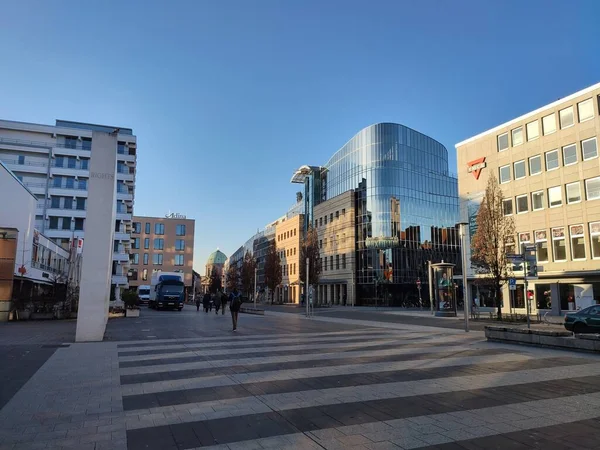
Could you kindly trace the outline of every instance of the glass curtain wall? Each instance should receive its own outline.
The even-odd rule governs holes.
[[[357,304],[372,304],[407,305],[419,298],[416,283],[418,277],[423,284],[422,294],[427,295],[427,261],[438,262],[442,261],[456,264],[455,273],[460,273],[460,241],[458,230],[459,207],[457,178],[448,172],[448,151],[443,145],[431,138],[399,124],[381,123],[364,128],[336,153],[319,173],[313,173],[306,181],[306,197],[317,204],[319,199],[326,200],[355,188],[356,226],[356,260]],[[372,249],[367,246],[370,237],[391,242],[391,248]],[[307,205],[307,213],[313,209]]]

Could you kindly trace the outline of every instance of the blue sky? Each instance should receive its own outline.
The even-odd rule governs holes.
[[[100,2],[26,0],[3,3],[0,19],[0,118],[53,124],[56,118],[131,127],[138,137],[138,167],[135,214],[161,216],[170,210],[196,219],[195,269],[202,271],[208,254],[218,247],[228,255],[264,224],[281,216],[294,201],[298,186],[288,183],[293,170],[301,164],[322,164],[361,128],[380,121],[400,122],[442,142],[450,150],[450,171],[456,172],[454,144],[500,123],[600,81],[600,1],[420,1],[288,0],[104,1]]]

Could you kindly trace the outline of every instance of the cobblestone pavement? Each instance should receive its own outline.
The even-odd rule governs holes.
[[[480,332],[464,333],[459,330],[364,320],[323,317],[307,319],[297,314],[269,312],[264,317],[241,315],[238,333],[231,332],[230,317],[185,308],[181,313],[143,310],[140,319],[110,320],[107,335],[110,341],[59,348],[0,412],[0,450],[25,448],[124,449],[369,449],[595,449],[600,441],[600,357],[567,352],[487,343]]]

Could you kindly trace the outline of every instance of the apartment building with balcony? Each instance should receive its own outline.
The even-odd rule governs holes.
[[[55,125],[49,125],[0,120],[0,160],[36,197],[35,228],[66,249],[72,238],[85,238],[85,227],[88,191],[89,163],[92,151],[103,151],[92,144],[92,131],[113,132],[118,129],[116,214],[112,282],[117,299],[121,289],[128,287],[129,256],[131,245],[132,218],[135,188],[137,140],[132,129],[61,120],[56,120]]]
[[[150,285],[153,272],[184,272],[184,281],[187,292],[191,294],[193,283],[193,263],[195,220],[174,215],[167,217],[134,216],[133,221],[131,239],[131,250],[128,256],[130,262],[129,279],[129,287],[137,287],[141,285]]]

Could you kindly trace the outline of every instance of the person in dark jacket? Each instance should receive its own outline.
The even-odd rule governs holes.
[[[198,312],[201,304],[201,300],[200,296],[196,296],[195,298],[195,302],[197,309]]]
[[[215,314],[218,315],[219,309],[221,305],[221,292],[219,291],[217,291],[214,295],[213,299],[215,307]]]
[[[241,298],[239,294],[235,288],[232,294],[232,298],[230,304],[230,308],[232,319],[233,331],[235,332],[237,329],[238,316],[241,305]]]
[[[204,294],[203,299],[203,306],[206,313],[208,313],[210,308],[211,310],[212,308],[211,301],[211,297],[209,293],[208,292]]]
[[[221,305],[222,315],[224,315],[228,299],[228,297],[222,290],[220,294],[221,296]]]

